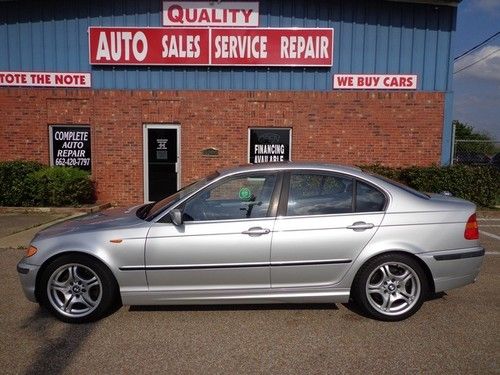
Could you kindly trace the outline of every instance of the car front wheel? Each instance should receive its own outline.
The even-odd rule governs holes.
[[[400,254],[384,254],[368,261],[360,270],[353,285],[353,294],[356,303],[370,316],[383,321],[399,321],[407,318],[419,310],[425,299],[428,290],[426,277],[424,271],[417,261],[406,255]]]
[[[97,320],[108,313],[116,300],[118,293],[115,280],[108,269],[98,261],[80,254],[68,254],[58,258],[48,265],[42,275],[40,282],[40,303],[54,314],[60,320],[71,323],[82,323]]]

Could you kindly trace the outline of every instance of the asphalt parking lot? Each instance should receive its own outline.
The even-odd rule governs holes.
[[[416,315],[403,322],[385,323],[367,319],[343,304],[305,305],[201,307],[124,307],[105,319],[93,324],[69,325],[58,321],[34,304],[24,299],[14,267],[24,251],[19,249],[0,249],[0,371],[6,374],[57,373],[128,373],[209,374],[277,373],[281,374],[384,373],[473,373],[477,374],[500,373],[500,220],[483,214],[480,222],[482,242],[488,252],[479,280],[475,283],[460,289],[450,291],[427,302]]]

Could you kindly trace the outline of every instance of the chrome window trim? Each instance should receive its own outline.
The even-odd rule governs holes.
[[[356,175],[324,168],[303,168],[305,169],[286,168],[285,162],[282,168],[271,170],[256,170],[236,172],[219,176],[207,184],[196,191],[185,197],[171,207],[159,213],[156,217],[151,220],[151,224],[159,221],[168,214],[171,210],[183,205],[188,200],[205,189],[225,179],[255,173],[273,173],[277,174],[277,184],[279,179],[279,175],[282,174],[281,191],[278,197],[278,206],[282,203],[280,197],[285,195],[288,203],[288,192],[284,190],[289,188],[290,179],[286,177],[293,173],[308,173],[319,174],[324,173],[336,175],[340,177],[353,179],[355,181],[359,181],[368,185],[372,186],[384,194],[386,201],[383,211],[361,212],[356,212],[320,215],[312,215],[290,216],[280,214],[280,208],[279,206],[275,215],[270,218],[278,218],[293,217],[298,218],[339,216],[340,215],[354,215],[380,213],[387,213],[392,197],[388,191],[377,184]],[[190,223],[224,222],[242,220],[256,220],[254,219],[232,219],[230,220],[218,220],[196,221],[191,221]],[[354,195],[352,200],[355,200]],[[259,219],[265,219],[265,217]]]
[[[284,172],[281,170],[255,170],[251,171],[237,172],[233,173],[219,176],[207,184],[191,194],[185,197],[171,207],[160,213],[153,219],[152,218],[152,223],[156,223],[166,216],[172,210],[181,206],[190,199],[196,195],[209,188],[213,185],[218,183],[222,183],[226,180],[256,173],[261,174],[276,174],[275,189],[280,180],[280,173]],[[225,222],[232,221],[230,222],[245,220],[245,221],[252,220],[260,220],[268,218],[274,219],[276,216],[276,212],[274,216],[267,216],[259,218],[237,219],[216,220],[196,221],[190,221],[187,223],[205,223]],[[272,194],[269,206],[273,204],[272,200],[274,197],[274,189]]]
[[[325,214],[290,216],[286,214],[278,215],[278,218],[283,218],[290,217],[294,218],[327,217],[343,215],[352,215],[380,213],[386,214],[392,197],[385,189],[370,181],[352,174],[324,169],[318,169],[291,169],[285,170],[284,178],[282,186],[282,189],[287,189],[287,191],[282,191],[282,195],[286,195],[286,200],[285,213],[287,210],[287,206],[288,202],[291,177],[292,174],[305,174],[309,173],[322,175],[323,174],[334,175],[343,178],[353,179],[353,188],[356,188],[352,197],[353,205],[356,198],[357,187],[356,186],[358,181],[373,187],[384,195],[385,199],[383,210],[379,211],[361,212],[352,211],[345,213]],[[279,212],[281,212],[283,208],[279,207]]]

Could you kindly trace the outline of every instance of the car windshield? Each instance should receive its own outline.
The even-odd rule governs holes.
[[[137,212],[137,216],[143,219],[154,216],[161,212],[168,207],[187,196],[199,189],[207,183],[212,180],[219,176],[219,172],[214,172],[208,176],[191,184],[186,186],[179,190],[175,193],[159,201],[147,204],[140,208]]]
[[[399,188],[405,190],[405,191],[410,193],[421,198],[428,199],[430,199],[430,196],[426,194],[416,190],[401,183],[390,179],[386,177],[376,174],[377,173],[366,172],[366,173],[383,181]]]

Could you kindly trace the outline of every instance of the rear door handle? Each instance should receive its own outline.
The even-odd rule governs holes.
[[[359,230],[365,230],[370,229],[374,227],[374,224],[370,223],[366,223],[361,221],[362,222],[356,222],[349,226],[347,226],[347,229],[351,229],[356,231]]]
[[[259,236],[270,233],[270,230],[268,229],[263,228],[259,227],[252,227],[247,230],[242,232],[242,234],[246,234],[250,236]]]

